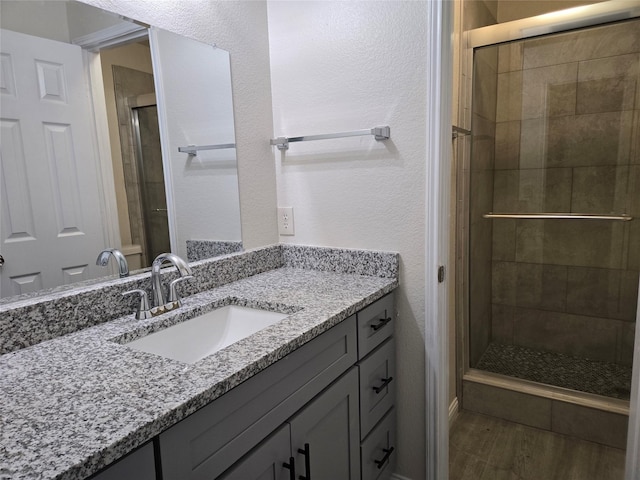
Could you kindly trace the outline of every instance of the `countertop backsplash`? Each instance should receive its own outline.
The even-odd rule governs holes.
[[[14,302],[0,302],[0,355],[11,352],[127,315],[134,311],[138,301],[134,296],[123,298],[122,293],[129,290],[140,289],[146,290],[151,299],[150,271],[124,278],[116,278],[102,282],[89,281],[75,288],[58,288],[32,295],[24,295]],[[277,268],[286,267],[393,278],[398,277],[399,259],[396,253],[361,250],[279,244],[190,263],[195,278],[179,286],[181,295],[185,297]],[[176,277],[175,268],[163,273],[163,283]]]

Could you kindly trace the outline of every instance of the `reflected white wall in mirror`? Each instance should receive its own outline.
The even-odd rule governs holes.
[[[175,208],[168,218],[172,227],[172,249],[181,256],[187,257],[187,240],[240,241],[240,216],[235,148],[199,150],[195,156],[179,152],[179,148],[191,145],[201,146],[235,145],[235,138],[229,52],[153,27],[150,32],[153,60],[156,67],[156,88],[158,98],[163,151],[168,152],[165,173],[170,184],[168,208]]]
[[[97,253],[105,247],[117,247],[128,253],[133,268],[149,264],[154,252],[147,252],[145,235],[135,235],[136,227],[145,218],[143,195],[152,198],[166,195],[145,187],[159,178],[135,163],[147,145],[158,139],[141,144],[134,127],[140,119],[156,115],[142,110],[155,103],[154,77],[150,75],[150,92],[143,92],[138,74],[149,75],[149,62],[105,49],[102,56],[111,60],[100,62],[100,53],[92,53],[70,44],[78,39],[86,46],[88,37],[103,37],[123,21],[114,15],[77,2],[49,1],[0,1],[3,36],[3,85],[14,86],[14,92],[2,91],[2,221],[0,228],[0,252],[6,260],[1,270],[0,298],[44,289],[114,273],[94,266]],[[168,201],[163,214],[169,218],[171,249],[186,258],[186,240],[229,241],[237,248],[241,240],[235,149],[191,156],[178,152],[176,143],[216,143],[218,137],[235,144],[229,54],[215,47],[157,30],[156,37],[163,37],[162,46],[151,44],[155,60],[163,65],[153,65],[160,102],[157,106],[162,140],[165,173],[159,175],[166,187]],[[62,45],[72,52],[80,80],[71,76],[71,70],[56,59],[42,61],[39,76],[31,80],[40,98],[26,107],[14,101],[29,83],[16,79],[16,55],[27,50],[18,40],[17,52],[5,52],[5,30],[12,30],[32,38],[34,44]],[[42,93],[42,85],[83,104],[75,108],[75,121],[53,113],[69,100]],[[173,51],[174,58],[198,58],[199,69],[189,74],[184,67],[174,69],[163,48]],[[142,89],[134,96],[114,94],[114,85],[128,82]],[[149,41],[120,47],[126,50],[149,51]],[[115,127],[126,115],[129,125]],[[113,65],[120,63],[120,78]],[[133,69],[135,80],[125,74]],[[207,87],[196,94],[195,86]],[[154,207],[158,216],[164,208]],[[193,47],[194,54],[183,53]],[[125,139],[122,130],[131,132]],[[119,102],[120,114],[113,102]],[[173,120],[173,113],[183,116]]]

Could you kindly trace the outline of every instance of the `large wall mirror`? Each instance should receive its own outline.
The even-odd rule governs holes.
[[[191,261],[241,250],[240,216],[229,52],[157,28],[138,25],[86,4],[73,1],[25,1],[1,0],[1,162],[0,253],[5,261],[0,270],[0,295],[5,303],[19,295],[116,274],[115,270],[95,265],[98,254],[104,248],[118,248],[126,255],[131,271],[149,266],[158,253],[172,251]]]

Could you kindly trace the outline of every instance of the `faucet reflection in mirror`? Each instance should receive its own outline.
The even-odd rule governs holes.
[[[117,263],[119,272],[119,277],[122,278],[129,276],[129,270],[127,261],[125,256],[118,249],[112,248],[101,251],[96,260],[96,265],[102,266],[104,267],[108,265],[109,258],[113,256]]]
[[[3,124],[2,136],[3,156],[2,182],[9,186],[0,213],[0,250],[8,262],[0,271],[0,297],[16,297],[104,276],[105,270],[94,265],[95,252],[114,246],[126,257],[131,271],[149,266],[158,253],[170,251],[187,259],[187,242],[194,241],[208,248],[198,248],[198,259],[231,252],[219,250],[228,244],[241,244],[238,189],[235,149],[207,152],[193,158],[177,152],[177,146],[208,143],[235,144],[229,54],[223,50],[153,28],[149,39],[147,29],[91,6],[75,1],[37,2],[1,0],[0,28],[4,75],[10,92],[0,98]],[[74,120],[47,117],[52,103],[60,107],[73,105]],[[46,91],[27,95],[40,101],[22,108],[26,85],[43,85]],[[158,129],[150,128],[153,118],[167,140],[160,150]],[[29,52],[37,52],[32,62],[17,61]],[[40,75],[40,82],[20,80],[25,75]],[[171,165],[163,170],[150,160],[162,157],[159,163]],[[18,69],[18,65],[34,65],[38,68]],[[166,194],[166,205],[158,204]],[[179,126],[186,127],[180,138]],[[138,122],[137,131],[129,124]]]

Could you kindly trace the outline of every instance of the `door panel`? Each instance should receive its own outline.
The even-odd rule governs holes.
[[[299,451],[305,449],[305,444],[309,443],[309,453],[310,469],[313,480],[360,480],[358,381],[357,369],[353,368],[339,380],[309,404],[291,420],[292,448],[296,465],[296,470],[299,475],[305,475],[305,455]]]
[[[284,462],[288,462],[290,457],[290,434],[289,425],[286,424],[281,427],[265,441],[257,447],[228,471],[217,478],[220,480],[288,480],[290,477],[290,471],[284,467]]]
[[[2,199],[0,231],[0,251],[6,262],[0,270],[0,296],[4,297],[103,275],[104,271],[94,264],[99,251],[106,247],[100,201],[96,192],[100,191],[94,145],[93,117],[81,49],[76,46],[1,29],[2,67],[2,86],[0,90],[2,105],[1,133],[2,151],[1,177]]]

